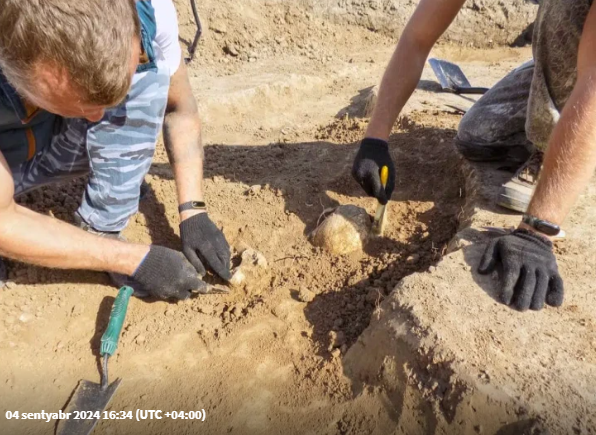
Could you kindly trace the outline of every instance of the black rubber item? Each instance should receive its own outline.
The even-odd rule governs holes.
[[[548,236],[555,236],[559,234],[561,230],[560,226],[557,225],[548,221],[537,218],[537,217],[526,214],[523,215],[522,221],[523,223]]]
[[[541,310],[545,304],[555,307],[561,306],[564,299],[564,288],[563,281],[559,273],[552,243],[539,235],[527,230],[518,229],[507,235],[491,240],[487,246],[477,271],[482,274],[489,274],[497,270],[500,280],[500,298],[503,303],[520,311],[533,310]]]
[[[488,92],[490,88],[478,87],[455,87],[454,92],[454,93],[458,95],[469,94],[478,94],[482,95]]]
[[[182,211],[195,210],[206,210],[206,206],[205,202],[201,201],[190,201],[182,204],[178,207],[179,214],[180,213],[184,212]]]

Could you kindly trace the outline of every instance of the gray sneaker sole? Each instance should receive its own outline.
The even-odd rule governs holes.
[[[518,191],[504,187],[498,197],[497,202],[498,205],[509,210],[515,211],[521,213],[525,213],[528,207],[531,200],[531,196],[522,194]]]

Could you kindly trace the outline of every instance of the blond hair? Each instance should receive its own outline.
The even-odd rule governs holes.
[[[54,66],[68,74],[67,78],[85,103],[106,106],[116,105],[125,98],[131,83],[130,70],[134,36],[140,37],[140,25],[134,0],[0,0],[0,68],[10,83],[20,92],[33,84],[32,79],[33,72],[40,64]]]

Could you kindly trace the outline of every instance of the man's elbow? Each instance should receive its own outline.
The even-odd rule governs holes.
[[[11,235],[14,231],[15,227],[19,226],[21,221],[17,215],[17,206],[12,200],[10,203],[6,203],[0,202],[0,256],[5,255],[4,245],[10,240]]]
[[[201,128],[201,121],[198,109],[196,105],[179,105],[175,107],[170,110],[166,110],[164,121],[167,127],[168,124],[172,125],[176,124],[177,125],[183,124],[187,127],[196,128]]]
[[[406,29],[400,37],[399,44],[406,48],[412,57],[422,57],[426,58],[436,42],[436,40],[432,38],[426,33],[406,28]]]

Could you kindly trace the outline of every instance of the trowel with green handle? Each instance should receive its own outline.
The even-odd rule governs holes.
[[[129,300],[134,291],[132,288],[125,286],[120,289],[112,308],[107,329],[101,339],[100,354],[103,359],[101,385],[82,379],[73,394],[64,412],[70,414],[70,418],[61,420],[57,426],[56,435],[87,435],[91,433],[96,425],[101,414],[107,406],[121,383],[121,378],[116,379],[111,385],[108,381],[108,360],[116,351],[120,335],[126,315]],[[76,411],[85,413],[84,418],[74,419]],[[89,416],[93,418],[85,418]]]

